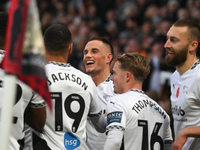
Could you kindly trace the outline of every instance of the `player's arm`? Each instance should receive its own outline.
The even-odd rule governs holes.
[[[35,130],[38,131],[42,130],[43,126],[44,127],[46,120],[46,106],[44,100],[43,100],[37,95],[35,95],[27,107],[25,111],[25,122],[31,127]],[[34,100],[36,99],[40,99],[40,102],[38,103],[33,103],[33,99]]]
[[[106,110],[107,114],[107,124],[106,131],[107,137],[106,142],[104,146],[104,150],[120,150],[122,143],[122,141],[124,134],[126,123],[126,109],[124,105],[115,99],[115,97],[113,97],[108,101]]]
[[[99,101],[98,96],[97,88],[92,80],[91,79],[92,83],[91,81],[92,87],[91,97],[90,110],[88,116],[90,119],[92,123],[97,131],[102,133],[105,132],[107,124],[107,120],[103,113],[102,112],[101,106]]]
[[[172,150],[173,139],[172,134],[170,123],[170,118],[167,114],[167,117],[164,119],[166,119],[165,123],[167,127],[165,132],[164,145],[164,150]]]
[[[104,150],[120,150],[120,149],[122,142],[124,131],[117,129],[113,129],[109,131],[108,130],[106,142],[104,148]]]
[[[100,112],[97,114],[93,115],[89,114],[90,119],[96,130],[101,133],[105,132],[105,131],[107,124],[107,118],[102,114],[104,113]]]
[[[200,138],[200,126],[196,127],[192,127],[184,128],[178,135],[173,144],[173,149],[171,150],[181,150],[183,146],[187,140],[188,137],[191,137]]]

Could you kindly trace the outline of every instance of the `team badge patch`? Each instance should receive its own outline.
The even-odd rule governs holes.
[[[115,122],[120,123],[121,121],[122,116],[122,112],[120,112],[116,111],[116,112],[109,113],[107,116],[107,124],[109,125],[111,123]]]
[[[64,138],[64,144],[66,149],[69,150],[73,150],[80,146],[80,140],[74,136],[70,133],[65,133]]]
[[[183,93],[188,93],[188,87],[187,86],[183,86]]]

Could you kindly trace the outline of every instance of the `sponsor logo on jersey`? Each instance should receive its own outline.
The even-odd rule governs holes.
[[[116,112],[109,113],[107,116],[107,124],[109,125],[111,123],[116,122],[120,123],[121,121],[122,116],[122,112],[120,112],[116,111]]]
[[[70,133],[68,131],[66,134],[65,132],[64,139],[64,145],[66,149],[73,150],[80,146],[80,140]]]

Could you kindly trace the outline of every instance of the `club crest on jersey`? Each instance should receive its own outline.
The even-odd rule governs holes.
[[[188,87],[184,85],[183,88],[183,93],[188,93]]]
[[[180,88],[179,86],[176,93],[176,97],[180,96],[179,95]]]
[[[70,133],[66,132],[68,133],[65,133],[64,138],[64,145],[67,150],[70,149],[68,150],[73,150],[80,146],[80,140]]]
[[[113,122],[117,122],[120,123],[121,121],[122,116],[122,112],[120,112],[116,111],[116,112],[109,113],[107,116],[107,123],[108,125]]]

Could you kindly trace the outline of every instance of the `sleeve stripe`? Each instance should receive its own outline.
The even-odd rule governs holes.
[[[41,108],[47,105],[46,104],[45,102],[42,103],[37,104],[31,103],[29,103],[29,107],[36,108]]]
[[[111,125],[113,126],[108,126],[106,129],[106,133],[110,131],[115,129],[123,131],[125,131],[125,128],[121,126],[117,125]]]
[[[94,114],[88,114],[89,117],[99,117],[102,113],[102,111],[98,112],[100,113]]]

